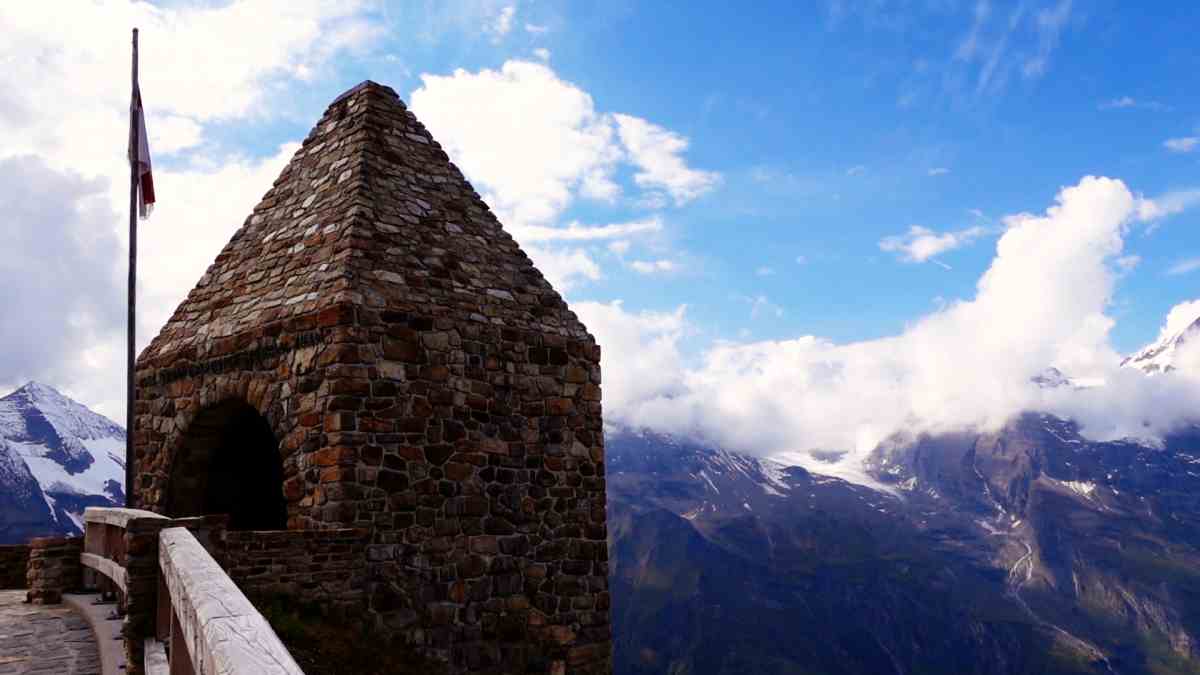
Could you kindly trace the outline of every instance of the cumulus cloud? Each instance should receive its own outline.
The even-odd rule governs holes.
[[[936,167],[928,170],[928,176],[938,176],[948,174],[950,171],[950,169],[943,167]]]
[[[882,251],[897,253],[903,261],[916,263],[925,262],[941,254],[967,245],[987,233],[987,228],[976,226],[956,231],[950,231],[939,233],[922,226],[912,225],[905,234],[886,237],[879,242],[879,247]]]
[[[528,253],[547,280],[561,293],[565,293],[576,287],[582,281],[597,281],[603,277],[600,267],[586,250],[578,249],[548,248],[538,247],[527,247]]]
[[[1140,371],[1118,368],[1120,358],[1108,340],[1113,321],[1106,313],[1120,272],[1118,265],[1129,224],[1136,219],[1138,200],[1120,180],[1088,177],[1060,192],[1055,203],[1042,213],[1007,216],[990,268],[979,279],[974,297],[945,303],[893,337],[842,344],[810,335],[788,340],[714,344],[696,364],[671,375],[656,368],[655,377],[672,383],[668,393],[646,389],[606,407],[606,415],[624,423],[704,436],[728,446],[766,454],[786,453],[800,463],[810,449],[848,450],[837,470],[852,476],[861,459],[891,433],[995,428],[1022,410],[1042,410],[1076,418],[1091,437],[1106,438],[1162,433],[1200,406],[1200,381],[1183,377],[1149,387]],[[637,318],[616,306],[606,314],[588,320],[605,350],[606,376],[623,369],[622,359],[639,348],[635,344],[603,345],[610,326]],[[1107,385],[1087,390],[1044,390],[1029,381],[1049,365],[1077,377],[1103,380]],[[660,330],[649,327],[640,339],[678,345],[680,330],[674,326]]]
[[[20,108],[38,113],[7,119],[5,155],[35,152],[55,164],[92,174],[110,173],[124,159],[120,149],[127,127],[130,26],[141,26],[142,67],[140,77],[158,153],[194,146],[200,137],[199,123],[266,114],[267,81],[283,84],[325,64],[335,53],[371,41],[379,32],[362,14],[363,3],[278,0],[255,2],[242,0],[215,6],[155,7],[147,3],[111,2],[84,2],[66,12],[34,3],[2,3],[0,12],[5,38],[0,45],[0,93],[1,99],[20,98]]]
[[[634,167],[633,184],[643,192],[638,204],[655,208],[683,204],[713,188],[720,179],[717,173],[691,168],[682,157],[689,143],[685,137],[633,115],[599,112],[590,94],[561,78],[547,64],[510,59],[498,70],[456,71],[449,75],[421,75],[422,85],[410,95],[412,108],[476,187],[535,263],[562,291],[603,277],[588,243],[615,239],[609,250],[621,255],[629,250],[631,238],[653,236],[664,228],[658,215],[610,225],[559,224],[559,217],[580,198],[612,202],[622,196],[623,188],[616,180],[619,166]],[[677,264],[667,260],[631,262],[631,269],[645,274],[675,271]],[[475,113],[485,106],[490,112],[484,117]]]
[[[712,188],[720,178],[716,173],[690,168],[681,156],[689,144],[684,137],[639,117],[598,112],[590,94],[562,79],[545,63],[509,60],[499,70],[459,71],[447,76],[422,74],[422,85],[410,95],[413,109],[470,179],[482,188],[486,200],[510,226],[548,225],[579,196],[610,201],[622,192],[613,175],[620,164],[627,163],[639,168],[633,179],[638,186],[651,191],[665,191],[679,205]],[[474,113],[486,105],[490,114],[482,118]]]
[[[686,319],[686,306],[681,306],[670,312],[628,311],[619,300],[608,303],[588,302],[572,303],[572,308],[602,346],[602,366],[604,370],[603,398],[606,410],[629,411],[647,400],[668,399],[685,391],[683,380],[685,367],[679,343],[692,330]]]
[[[682,157],[682,153],[687,149],[689,142],[685,137],[640,118],[616,113],[615,117],[621,141],[633,162],[639,169],[634,178],[637,184],[645,188],[662,190],[679,206],[695,199],[714,188],[719,181],[719,175],[714,172],[689,168]]]
[[[486,200],[508,225],[546,225],[567,208],[585,179],[601,186],[612,186],[612,174],[622,155],[610,120],[596,110],[590,94],[561,79],[545,64],[513,60],[505,63],[500,70],[487,69],[474,73],[459,69],[447,76],[422,74],[422,85],[411,94],[411,107],[464,172],[481,190]],[[481,117],[476,112],[486,106],[490,114]]]

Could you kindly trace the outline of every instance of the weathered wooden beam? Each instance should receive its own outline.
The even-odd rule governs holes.
[[[159,535],[159,557],[160,571],[167,587],[181,634],[196,675],[302,675],[302,671],[267,622],[189,531],[184,528],[174,527],[162,530]]]

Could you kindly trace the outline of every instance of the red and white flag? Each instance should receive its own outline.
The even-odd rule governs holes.
[[[146,131],[144,112],[139,88],[135,85],[133,92],[131,106],[131,123],[128,156],[132,167],[136,162],[137,172],[138,210],[139,216],[143,219],[147,218],[155,202],[155,194],[151,166],[151,162]]]

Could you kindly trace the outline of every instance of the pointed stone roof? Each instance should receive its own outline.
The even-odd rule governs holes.
[[[420,122],[391,88],[367,80],[336,98],[273,185],[141,357],[139,365],[161,365],[177,359],[199,359],[252,345],[259,337],[314,327],[322,313],[412,312],[538,332],[591,343],[593,339],[500,223]]]

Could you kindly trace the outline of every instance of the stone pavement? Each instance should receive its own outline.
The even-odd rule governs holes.
[[[99,652],[92,631],[82,616],[63,605],[24,605],[26,590],[7,590],[0,592],[0,675],[34,674],[61,675],[100,675],[101,671]]]

